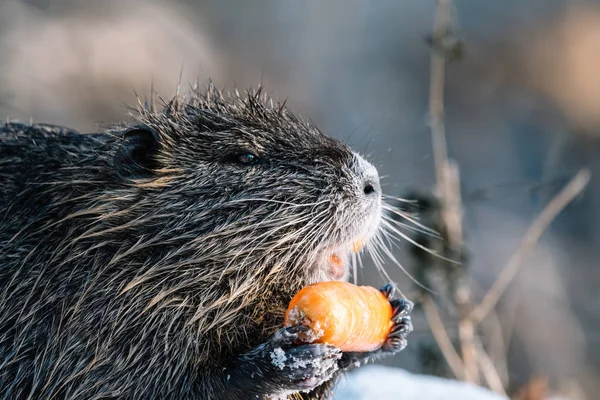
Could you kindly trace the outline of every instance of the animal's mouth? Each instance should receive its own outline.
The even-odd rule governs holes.
[[[365,243],[366,237],[362,236],[343,244],[330,248],[322,252],[318,263],[319,265],[319,269],[324,275],[321,280],[345,280],[348,276],[353,257],[357,256],[357,253],[364,247]]]
[[[358,254],[364,248],[369,246],[369,242],[375,237],[380,227],[382,217],[381,212],[381,208],[379,205],[366,220],[358,219],[352,229],[340,235],[342,240],[331,242],[321,250],[316,263],[318,273],[316,277],[313,276],[313,280],[319,281],[338,280],[347,280],[360,255]]]
[[[360,238],[351,242],[350,246],[338,250],[331,253],[329,257],[329,274],[333,279],[337,280],[345,278],[349,270],[349,264],[350,264],[352,255],[358,253],[362,248],[364,244],[364,239]]]

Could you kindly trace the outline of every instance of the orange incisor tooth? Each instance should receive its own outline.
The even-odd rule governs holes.
[[[353,242],[352,245],[353,252],[357,253],[358,252],[362,249],[363,245],[363,241],[364,240],[360,239]]]

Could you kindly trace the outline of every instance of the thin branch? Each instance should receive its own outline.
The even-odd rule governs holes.
[[[468,315],[471,305],[470,298],[467,300],[469,289],[466,285],[458,289],[457,294],[456,295],[461,312],[458,328],[462,359],[465,366],[465,375],[464,380],[471,383],[478,384],[480,383],[476,348],[474,344],[476,338],[474,321]]]
[[[459,254],[463,251],[462,208],[460,189],[460,177],[458,165],[448,160],[444,118],[444,94],[446,54],[443,48],[431,51],[430,91],[429,106],[430,110],[432,142],[437,186],[436,191],[438,196],[443,200],[442,204],[441,217],[446,233],[446,239],[453,255]],[[473,339],[475,335],[475,327],[470,317],[472,304],[470,290],[467,285],[461,284],[454,295],[455,300],[460,312],[460,318],[458,328],[464,375],[464,380],[475,384],[479,384],[479,373]],[[453,22],[450,0],[438,0],[433,30],[434,40],[443,41],[451,29]]]
[[[445,180],[443,174],[443,170],[447,163],[447,151],[444,121],[444,102],[445,70],[445,58],[444,54],[438,51],[431,51],[430,85],[429,108],[434,160],[438,188],[440,196],[444,191],[442,187]],[[434,25],[433,32],[434,36],[445,31],[451,23],[450,4],[450,0],[439,0]]]
[[[486,346],[483,346],[481,337],[476,337],[476,344],[481,343],[479,346],[485,349],[495,368],[496,372],[504,387],[507,387],[509,379],[508,376],[507,353],[508,344],[506,338],[510,339],[514,323],[514,318],[508,318],[504,316],[501,323],[500,317],[496,311],[492,310],[485,319],[481,320],[480,327],[483,335],[486,339]],[[485,293],[475,280],[469,279],[469,285],[481,296]],[[518,298],[518,295],[510,299]],[[484,373],[483,368],[479,362],[481,368]]]
[[[488,355],[479,339],[475,339],[475,344],[477,355],[477,359],[480,368],[487,383],[489,388],[495,392],[505,396],[507,395],[504,389],[503,383],[501,378],[498,372],[492,359]]]
[[[481,302],[473,311],[471,315],[474,321],[481,321],[496,305],[510,283],[512,282],[524,260],[535,246],[546,229],[561,211],[575,198],[580,194],[590,181],[590,172],[586,169],[581,169],[577,174],[561,192],[553,198],[538,217],[531,225],[525,234],[518,249],[511,257],[501,273]]]
[[[465,369],[464,364],[454,347],[449,337],[443,322],[440,316],[438,309],[429,295],[425,295],[422,302],[423,311],[430,327],[433,335],[445,359],[456,378],[463,381],[465,374]]]
[[[485,332],[484,337],[488,338],[488,354],[495,368],[497,374],[503,386],[508,385],[508,377],[507,354],[506,346],[503,335],[503,324],[500,320],[496,312],[490,312],[485,320],[482,321],[481,328]],[[483,368],[480,363],[481,368]]]

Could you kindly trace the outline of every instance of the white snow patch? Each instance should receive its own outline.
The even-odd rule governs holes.
[[[302,319],[304,318],[304,314],[301,311],[297,306],[294,306],[288,313],[288,322],[286,326],[292,326],[297,325],[302,323]]]
[[[341,379],[335,390],[333,400],[368,400],[372,399],[383,400],[507,400],[509,399],[484,388],[458,381],[431,376],[412,374],[401,369],[376,365],[369,365],[351,372]]]
[[[307,332],[303,333],[303,340],[308,343],[312,343],[324,335],[324,331],[319,321],[317,321],[312,328],[310,328]]]
[[[278,347],[273,350],[270,355],[272,360],[272,364],[279,368],[283,370],[285,365],[285,361],[287,361],[287,356],[286,356],[284,351],[279,347]]]
[[[293,326],[306,325],[309,329],[309,330],[300,334],[301,340],[306,343],[312,343],[324,335],[324,330],[319,321],[316,322],[313,327],[308,326],[310,322],[305,321],[306,316],[304,312],[296,306],[289,311],[288,315],[286,327]]]

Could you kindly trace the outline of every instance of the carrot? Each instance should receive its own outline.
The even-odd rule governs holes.
[[[299,335],[299,340],[304,343],[323,343],[333,345],[343,351],[366,352],[375,350],[381,347],[385,341],[392,327],[392,308],[386,297],[377,289],[367,286],[357,286],[350,283],[337,281],[318,283],[305,287],[296,294],[291,301],[285,316],[284,326],[288,327],[300,325],[308,326],[309,330]]]

